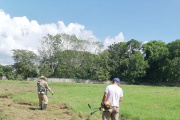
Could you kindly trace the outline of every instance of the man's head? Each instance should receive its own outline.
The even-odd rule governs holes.
[[[39,79],[42,79],[46,81],[46,77],[42,76],[40,76]]]
[[[120,79],[118,78],[114,78],[113,81],[113,83],[117,83],[119,86],[120,82]]]

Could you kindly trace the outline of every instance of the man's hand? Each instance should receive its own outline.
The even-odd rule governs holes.
[[[54,92],[52,92],[52,95],[54,95]]]

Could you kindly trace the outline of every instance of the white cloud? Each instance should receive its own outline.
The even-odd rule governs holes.
[[[58,24],[59,33],[65,33],[71,35],[75,34],[77,37],[77,38],[85,40],[96,41],[101,41],[95,37],[97,36],[94,36],[92,31],[88,30],[85,30],[85,26],[82,25],[77,23],[71,23],[66,27],[64,23],[61,21],[59,21]]]
[[[17,49],[23,49],[30,50],[36,52],[37,52],[37,48],[39,47],[40,39],[48,33],[54,35],[58,33],[65,33],[70,35],[75,34],[79,39],[88,40],[92,42],[99,41],[96,37],[91,30],[86,30],[84,25],[83,25],[76,23],[71,23],[67,26],[62,22],[64,21],[60,21],[59,20],[57,24],[53,23],[49,24],[41,24],[43,25],[38,24],[38,22],[34,20],[30,21],[28,19],[26,16],[18,17],[11,18],[9,14],[7,14],[2,10],[0,10],[0,64],[13,64],[12,55],[12,51],[10,50]],[[111,38],[107,37],[104,43],[105,48],[113,43],[121,42],[125,40],[122,33],[118,33],[120,34],[114,38]]]
[[[145,41],[141,44],[145,44],[149,42],[148,41]]]
[[[113,38],[107,37],[104,42],[104,49],[107,49],[107,47],[115,43],[115,44],[120,42],[124,42],[124,37],[122,32],[120,32],[117,37],[116,35],[115,38]]]

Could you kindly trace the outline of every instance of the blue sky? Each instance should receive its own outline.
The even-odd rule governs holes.
[[[88,39],[93,38],[93,40],[98,40],[107,44],[106,46],[115,42],[129,41],[130,39],[134,39],[140,42],[147,42],[153,40],[161,40],[166,43],[168,43],[180,38],[180,0],[112,0],[114,1],[106,0],[27,0],[0,0],[0,8],[1,12],[0,21],[0,57],[0,64],[7,64],[5,59],[3,58],[9,57],[13,54],[9,52],[5,53],[2,46],[8,45],[13,42],[15,45],[9,48],[9,50],[14,49],[21,48],[27,48],[34,51],[35,47],[30,45],[28,41],[35,39],[39,39],[40,35],[37,34],[45,35],[46,32],[58,33],[58,31],[65,32],[70,34],[74,34],[84,39]],[[26,42],[22,36],[17,36],[21,34],[19,34],[18,30],[21,30],[22,34],[27,33],[27,35],[38,36],[38,37],[31,38],[26,36],[27,40]],[[11,32],[8,31],[18,32],[16,34]],[[18,24],[22,23],[22,25]],[[6,30],[5,32],[2,30]],[[23,42],[20,40],[24,40]],[[31,42],[34,43],[35,41]]]
[[[177,39],[180,39],[180,0],[116,0],[112,1],[106,0],[48,0],[31,0],[27,1],[23,0],[0,0],[0,8],[13,17],[18,16],[26,16],[30,20],[36,20],[39,24],[50,23],[56,23],[60,20],[64,22],[66,25],[70,23],[78,23],[84,25],[86,29],[93,31],[94,35],[102,41],[108,36],[112,37],[116,35],[120,32],[123,32],[124,37],[126,41],[133,39],[140,41],[161,40],[168,43]]]

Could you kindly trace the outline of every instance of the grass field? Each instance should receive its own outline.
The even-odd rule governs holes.
[[[0,80],[0,120],[19,120],[24,119],[28,120],[33,119],[39,119],[60,120],[100,120],[102,112],[100,110],[91,116],[89,114],[94,110],[90,110],[87,104],[89,103],[94,108],[100,107],[100,103],[102,99],[104,90],[107,84],[93,84],[71,83],[48,83],[52,90],[55,91],[55,95],[48,94],[51,98],[49,98],[49,102],[46,113],[38,110],[38,102],[37,93],[36,82],[24,81],[20,81]],[[180,87],[151,86],[147,86],[125,85],[119,85],[123,90],[124,95],[123,100],[120,104],[120,119],[123,120],[180,120]]]

